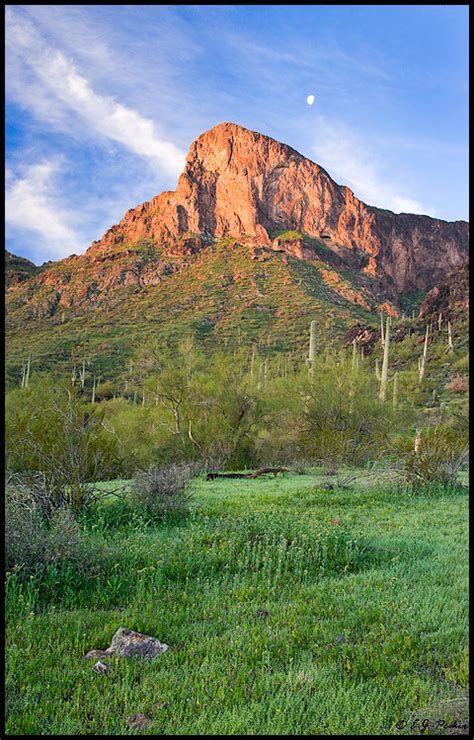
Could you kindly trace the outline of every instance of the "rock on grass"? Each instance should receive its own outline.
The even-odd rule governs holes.
[[[130,657],[136,656],[146,658],[152,658],[168,650],[169,646],[161,642],[156,638],[134,631],[124,627],[120,627],[112,637],[111,645],[105,650],[90,650],[84,657],[84,659],[94,659],[107,656]]]

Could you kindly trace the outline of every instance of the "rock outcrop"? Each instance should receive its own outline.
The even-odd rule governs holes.
[[[6,288],[16,285],[25,281],[37,274],[41,269],[28,259],[21,257],[19,257],[5,250],[5,282]]]
[[[274,236],[283,230],[292,230],[321,241],[344,261],[356,262],[360,270],[371,276],[378,276],[400,293],[419,289],[427,290],[466,261],[468,246],[468,223],[463,221],[448,222],[420,215],[394,213],[363,204],[348,187],[338,185],[325,170],[290,147],[265,136],[231,123],[222,123],[202,134],[191,146],[176,191],[163,193],[128,212],[119,224],[111,228],[100,241],[93,243],[87,254],[95,254],[112,245],[149,238],[159,245],[166,244],[171,254],[193,254],[212,240],[224,236],[232,236],[256,246],[275,247]],[[299,250],[302,258],[308,258],[308,246],[288,243],[288,250]],[[276,248],[285,250],[285,244],[276,243]]]
[[[394,213],[365,205],[346,187],[338,185],[325,170],[290,147],[268,137],[230,123],[223,123],[202,134],[190,147],[185,167],[174,192],[164,192],[130,211],[98,241],[94,242],[85,253],[38,267],[7,254],[10,276],[7,282],[9,309],[24,311],[17,321],[47,319],[64,310],[108,308],[117,295],[159,285],[180,271],[186,284],[186,268],[218,242],[230,256],[232,250],[243,248],[249,259],[257,262],[298,260],[318,266],[321,289],[331,302],[356,305],[369,312],[383,310],[396,316],[400,310],[400,294],[429,289],[442,282],[446,275],[466,262],[468,246],[468,223],[462,221],[448,222],[426,216]]]
[[[469,264],[467,262],[451,273],[439,284],[433,287],[427,294],[420,308],[419,317],[423,319],[428,317],[432,320],[437,320],[440,313],[444,320],[451,320],[460,314],[463,315],[468,315],[469,309]]]

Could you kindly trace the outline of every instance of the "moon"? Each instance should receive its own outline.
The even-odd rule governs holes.
[[[315,96],[311,94],[311,95],[308,96],[306,100],[307,104],[311,106],[312,105],[313,105],[315,98]]]

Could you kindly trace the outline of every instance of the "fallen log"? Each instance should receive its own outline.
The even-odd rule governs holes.
[[[253,473],[250,477],[255,479],[256,478],[266,474],[273,474],[277,478],[278,473],[289,472],[289,469],[285,467],[270,467],[264,468],[258,470]]]
[[[289,469],[284,467],[269,467],[256,470],[254,473],[236,473],[214,472],[209,472],[206,477],[206,480],[213,480],[217,478],[236,478],[240,479],[245,478],[250,479],[254,479],[266,474],[272,474],[277,478],[278,473],[289,472]]]
[[[250,478],[252,474],[234,473],[227,473],[211,472],[206,475],[206,480],[213,480],[216,478]]]

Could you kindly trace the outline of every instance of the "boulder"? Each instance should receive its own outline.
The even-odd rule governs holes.
[[[107,649],[107,652],[116,656],[127,657],[137,656],[147,658],[153,658],[168,650],[169,646],[161,642],[156,638],[134,631],[124,627],[120,627],[113,636],[110,648]]]
[[[91,650],[84,656],[84,660],[95,659],[108,656],[153,658],[168,650],[169,646],[165,643],[161,643],[157,638],[140,633],[124,627],[119,627],[113,636],[110,646],[104,650]]]
[[[145,714],[141,713],[137,713],[129,716],[127,720],[127,724],[130,728],[137,729],[143,729],[147,728],[152,721],[150,717]]]

